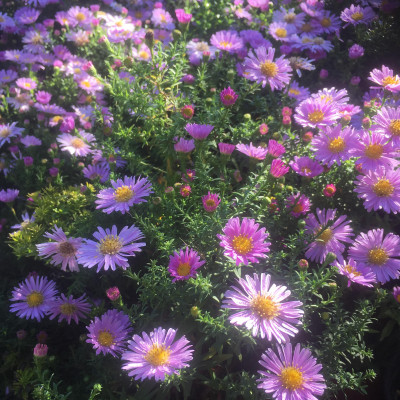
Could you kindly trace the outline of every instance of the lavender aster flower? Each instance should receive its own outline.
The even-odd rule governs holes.
[[[197,269],[201,267],[205,262],[204,260],[200,260],[200,258],[195,250],[187,248],[183,251],[182,249],[170,256],[170,262],[169,260],[168,270],[174,278],[172,282],[179,280],[186,280],[193,277],[197,274]]]
[[[302,317],[303,311],[297,308],[303,304],[299,301],[282,302],[292,293],[284,286],[271,285],[271,275],[262,273],[261,275],[253,274],[253,278],[249,275],[238,279],[239,287],[234,286],[226,292],[222,307],[233,310],[240,310],[229,317],[230,322],[235,325],[245,325],[246,328],[252,331],[252,335],[256,337],[259,333],[262,339],[267,338],[270,342],[273,338],[280,343],[289,340],[289,338],[295,335],[298,331],[293,325],[301,324],[300,318]]]
[[[1,190],[0,193],[0,200],[1,202],[10,203],[14,201],[17,197],[19,193],[19,190],[15,189],[7,189],[5,190]]]
[[[114,224],[110,230],[97,227],[98,231],[93,234],[97,241],[87,240],[81,247],[81,251],[78,257],[78,263],[87,268],[91,268],[97,265],[97,273],[103,268],[115,270],[117,266],[125,269],[129,267],[127,257],[133,257],[135,252],[141,252],[141,247],[145,246],[145,242],[131,243],[137,240],[143,238],[142,232],[133,225],[131,227],[125,226],[118,235],[117,228]]]
[[[193,124],[188,123],[185,127],[185,129],[194,139],[198,140],[202,140],[206,139],[211,132],[214,128],[215,127],[211,125],[197,124],[193,123]]]
[[[174,145],[174,148],[176,152],[186,153],[190,153],[195,147],[194,140],[186,140],[182,138],[180,138],[178,142]]]
[[[68,298],[62,293],[61,296],[56,298],[52,303],[49,310],[49,319],[51,320],[59,316],[58,323],[65,319],[69,325],[72,319],[77,325],[79,322],[79,318],[84,318],[91,311],[91,307],[84,295],[75,299],[71,294]]]
[[[289,196],[286,200],[286,207],[290,212],[291,215],[295,217],[300,217],[301,215],[305,215],[309,212],[311,204],[310,199],[306,196],[300,193],[297,193],[297,194]]]
[[[231,155],[233,151],[234,151],[236,147],[234,144],[224,143],[220,142],[219,144],[218,142],[218,146],[221,154],[226,155]]]
[[[109,165],[107,164],[97,164],[93,165],[89,165],[82,170],[82,172],[85,178],[92,180],[99,178],[100,183],[104,183],[105,182],[109,179],[110,169]]]
[[[258,381],[259,383],[258,388],[262,389],[267,393],[272,393],[273,398],[279,400],[316,400],[315,395],[322,395],[326,387],[323,376],[319,373],[322,367],[320,364],[316,364],[316,360],[312,355],[309,349],[301,349],[300,344],[297,344],[293,352],[291,342],[277,347],[278,355],[271,349],[268,349],[262,356],[260,363],[267,371],[263,370],[258,371],[262,376]]]
[[[295,156],[293,160],[289,164],[292,169],[298,174],[310,178],[315,177],[323,172],[323,167],[316,161],[310,158],[305,156],[303,157],[299,157]]]
[[[133,377],[137,380],[141,380],[154,377],[156,381],[164,380],[166,375],[178,374],[177,370],[188,366],[188,362],[193,359],[192,355],[193,351],[187,339],[184,335],[178,340],[174,341],[177,331],[173,329],[166,330],[159,327],[149,334],[143,332],[142,337],[138,335],[134,335],[128,345],[129,350],[125,351],[122,355],[122,360],[126,361],[122,368],[128,371],[128,375]]]
[[[268,148],[258,147],[254,146],[251,142],[249,145],[241,144],[236,145],[236,149],[242,153],[256,160],[264,160],[268,152]]]
[[[385,89],[394,93],[398,93],[400,90],[400,78],[397,74],[393,76],[393,70],[383,65],[382,66],[381,70],[377,69],[373,69],[368,79],[380,85],[379,87],[371,87],[374,88],[380,88],[381,85]]]
[[[400,260],[398,259],[400,252],[400,237],[392,233],[387,234],[384,238],[384,229],[375,229],[369,231],[366,233],[361,233],[355,238],[354,243],[349,249],[349,254],[359,266],[370,268],[375,275],[377,280],[382,283],[385,283],[392,279],[398,279],[400,275]]]
[[[129,317],[121,311],[113,310],[108,311],[100,317],[96,317],[87,328],[89,332],[86,342],[92,344],[96,351],[96,355],[102,353],[105,355],[109,353],[114,357],[116,357],[123,352],[127,342],[128,336],[131,330]]]
[[[22,133],[24,129],[16,126],[16,122],[14,122],[10,124],[0,124],[0,148],[4,143],[8,142],[9,144],[11,137],[21,136]]]
[[[229,53],[233,53],[243,48],[243,42],[239,35],[234,31],[219,31],[211,36],[210,43],[218,49],[225,51]]]
[[[294,118],[298,124],[304,127],[314,127],[321,128],[325,126],[331,125],[337,121],[341,117],[337,107],[336,103],[330,102],[320,99],[310,98],[303,101],[296,107],[295,112]]]
[[[84,157],[91,153],[90,143],[95,141],[95,136],[89,133],[83,131],[79,131],[79,136],[72,135],[68,133],[64,133],[58,136],[56,141],[60,143],[61,150],[69,152],[72,155]]]
[[[10,306],[10,312],[15,312],[21,318],[41,320],[44,315],[46,315],[57,294],[57,290],[55,288],[55,282],[51,281],[48,281],[47,277],[35,277],[31,276],[22,283],[19,284],[19,287],[15,287],[12,293],[11,301],[15,303]]]
[[[97,195],[98,200],[94,201],[97,205],[96,209],[105,209],[102,211],[108,214],[114,211],[119,211],[123,214],[129,211],[130,207],[134,204],[138,204],[147,201],[143,199],[153,193],[151,184],[147,178],[135,177],[129,177],[125,176],[123,179],[119,179],[116,181],[111,180],[112,188],[102,189]]]
[[[340,17],[343,21],[348,23],[344,27],[349,25],[368,24],[374,19],[376,15],[371,7],[366,7],[356,6],[353,4],[348,8],[344,9],[341,14]]]
[[[347,262],[343,261],[342,263],[336,262],[334,265],[339,269],[339,273],[347,277],[348,279],[348,286],[349,288],[352,282],[357,283],[364,286],[371,287],[373,286],[373,283],[376,283],[376,279],[375,275],[370,268],[361,266],[356,263],[351,257]]]
[[[400,107],[395,108],[391,107],[383,106],[377,113],[372,120],[378,125],[375,128],[376,132],[382,133],[390,139],[394,146],[399,147],[400,145]],[[400,87],[400,80],[399,82],[399,89]]]
[[[217,236],[220,240],[220,246],[224,248],[224,255],[232,258],[236,262],[236,266],[243,262],[246,266],[249,262],[258,263],[260,258],[266,258],[269,251],[270,242],[265,242],[269,235],[265,228],[258,229],[259,226],[254,219],[243,218],[242,223],[239,218],[235,217],[230,219],[225,226],[223,230],[224,235],[217,234]]]

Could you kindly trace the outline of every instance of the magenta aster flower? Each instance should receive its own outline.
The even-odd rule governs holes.
[[[341,13],[340,17],[343,21],[347,23],[344,27],[349,25],[368,24],[374,19],[376,15],[371,7],[366,7],[356,6],[353,4],[348,8],[344,9]]]
[[[400,252],[400,237],[392,233],[387,234],[384,238],[384,229],[375,229],[369,231],[366,233],[360,233],[355,239],[353,245],[349,249],[349,254],[359,266],[370,268],[376,277],[377,281],[384,283],[392,279],[398,279],[400,275],[400,260],[398,259]]]
[[[349,48],[349,58],[352,59],[356,59],[363,56],[364,54],[364,48],[356,43]]]
[[[45,344],[38,343],[34,348],[33,353],[35,358],[36,357],[41,358],[47,356],[48,350],[48,346]]]
[[[370,268],[357,265],[357,264],[351,257],[347,262],[343,261],[342,263],[336,262],[334,265],[339,269],[339,273],[347,277],[348,279],[348,286],[349,288],[352,282],[357,283],[364,286],[371,287],[373,286],[373,283],[376,283],[376,279],[375,275]]]
[[[328,126],[323,129],[318,136],[314,136],[311,143],[316,159],[321,162],[328,165],[328,167],[332,166],[335,162],[339,165],[344,161],[350,159],[352,155],[353,149],[358,140],[352,127],[346,127],[342,130],[341,124],[336,126],[337,127],[332,128]]]
[[[85,318],[90,311],[91,307],[84,295],[75,299],[71,294],[68,298],[62,293],[61,296],[56,298],[52,303],[49,309],[49,319],[51,320],[58,316],[58,323],[65,319],[69,325],[72,319],[77,325],[79,322],[79,318]]]
[[[322,367],[321,365],[316,363],[317,360],[313,357],[309,349],[301,349],[300,344],[297,344],[293,352],[291,343],[287,343],[277,347],[278,355],[271,349],[268,349],[262,356],[260,363],[267,371],[263,370],[258,371],[262,376],[258,381],[259,383],[258,388],[262,389],[267,393],[272,393],[273,398],[279,400],[317,400],[314,395],[321,396],[326,388],[323,376],[319,373]]]
[[[296,107],[295,112],[294,118],[299,125],[306,127],[321,128],[325,126],[329,126],[333,124],[340,118],[340,114],[337,107],[336,103],[327,101],[319,98],[310,98],[303,101]]]
[[[398,285],[397,287],[393,287],[393,293],[392,291],[393,296],[398,303],[400,303],[400,288]]]
[[[256,160],[264,160],[268,152],[268,148],[258,147],[254,146],[251,142],[249,145],[241,144],[236,145],[236,149],[242,153]]]
[[[19,191],[18,189],[8,189],[4,190],[1,190],[0,193],[0,201],[6,203],[10,203],[12,202],[18,197]]]
[[[187,247],[184,251],[182,249],[170,256],[170,262],[169,260],[168,270],[174,278],[172,282],[179,280],[187,280],[190,278],[195,277],[197,273],[197,269],[201,267],[205,262],[204,260],[200,260],[198,253],[194,250]]]
[[[314,239],[307,247],[305,255],[309,260],[321,263],[325,260],[326,256],[330,252],[335,254],[340,263],[343,261],[342,253],[344,252],[345,248],[343,242],[347,243],[351,242],[351,236],[353,236],[353,231],[350,225],[351,220],[347,220],[347,216],[343,215],[336,219],[336,209],[326,209],[320,210],[318,207],[316,211],[316,216],[313,214],[309,214],[305,220],[306,224],[305,229],[307,234],[313,235]]]
[[[224,106],[226,107],[230,107],[235,104],[236,100],[238,99],[238,95],[236,94],[234,90],[229,87],[228,88],[224,88],[220,93],[220,99]]]
[[[185,127],[185,129],[194,139],[199,140],[205,140],[214,128],[212,125],[196,124],[195,123],[191,124],[188,123]]]
[[[221,307],[233,310],[240,310],[229,317],[230,322],[234,325],[245,325],[246,328],[252,331],[252,334],[255,338],[259,332],[262,339],[267,338],[270,342],[273,338],[280,343],[289,340],[290,337],[295,335],[298,331],[293,325],[297,325],[301,324],[300,318],[303,316],[303,310],[297,309],[303,304],[299,301],[282,302],[292,293],[285,286],[271,285],[271,275],[262,273],[261,275],[253,274],[253,279],[250,275],[237,279],[240,287],[232,286],[226,293]]]
[[[184,9],[175,9],[175,14],[179,23],[183,24],[187,24],[190,22],[192,18],[192,14],[186,13]]]
[[[24,128],[20,128],[16,126],[16,122],[14,122],[10,124],[0,124],[0,147],[7,142],[9,143],[12,137],[21,136],[23,131],[24,131]]]
[[[37,86],[36,82],[29,78],[20,78],[15,81],[16,85],[22,89],[29,90],[34,90]]]
[[[102,353],[105,355],[109,353],[114,357],[118,357],[124,350],[128,340],[128,336],[131,330],[129,317],[121,311],[113,310],[108,311],[100,317],[96,317],[87,328],[89,332],[86,342],[92,344],[94,349],[96,350],[96,355]]]
[[[218,49],[225,51],[229,53],[233,53],[243,48],[244,45],[242,40],[236,31],[226,31],[222,30],[224,31],[219,31],[212,35],[210,39],[210,43]]]
[[[154,377],[156,381],[164,380],[166,375],[179,374],[178,370],[188,366],[188,362],[192,360],[192,355],[193,351],[188,340],[183,336],[174,342],[177,330],[171,329],[166,330],[159,327],[149,334],[142,332],[142,337],[138,335],[134,335],[128,345],[128,350],[122,354],[122,360],[127,361],[121,369],[127,370],[129,376],[133,376],[137,380],[141,380]]]
[[[61,265],[62,271],[67,271],[67,266],[71,272],[75,271],[79,271],[77,259],[83,238],[67,238],[63,230],[55,225],[51,233],[46,232],[44,236],[49,239],[54,240],[54,242],[41,243],[36,245],[39,256],[46,258],[51,257],[50,263],[54,265]]]
[[[295,217],[300,217],[301,215],[305,215],[309,212],[311,204],[310,199],[306,196],[300,193],[295,194],[297,195],[292,195],[287,198],[286,201],[286,207],[290,212],[291,215]]]
[[[268,154],[272,156],[274,158],[278,158],[283,154],[287,151],[286,150],[284,146],[278,142],[272,139],[271,138],[268,142]]]
[[[281,160],[279,159],[274,159],[271,164],[270,173],[273,177],[278,178],[279,178],[287,174],[290,168]]]
[[[145,246],[145,242],[133,243],[133,242],[144,237],[142,233],[134,224],[131,227],[125,226],[118,235],[117,228],[114,224],[111,229],[108,228],[105,230],[99,226],[97,231],[93,235],[98,241],[88,240],[81,246],[81,251],[78,257],[78,263],[87,268],[91,268],[97,265],[97,273],[103,268],[115,270],[117,266],[125,269],[129,267],[127,257],[134,257],[136,252],[141,252],[141,247]]]
[[[292,169],[298,174],[310,178],[315,177],[323,172],[323,167],[316,161],[306,156],[300,157],[295,156],[293,161],[292,159],[289,164]]]
[[[108,214],[114,211],[119,211],[123,214],[129,211],[133,204],[137,204],[148,201],[143,199],[153,193],[151,184],[147,178],[125,176],[123,179],[119,179],[116,181],[111,180],[112,188],[102,189],[97,195],[97,199],[95,202],[97,205],[96,209],[105,209],[102,211]]]
[[[375,83],[376,83],[380,86],[376,88],[384,87],[383,88],[394,93],[398,93],[400,90],[400,77],[397,75],[393,75],[393,70],[383,65],[382,66],[381,70],[377,69],[373,69],[368,79]],[[375,88],[377,87],[372,87]]]
[[[269,235],[265,228],[258,229],[259,226],[254,219],[244,218],[241,223],[240,218],[236,217],[230,219],[225,226],[223,230],[224,235],[217,234],[217,236],[220,240],[220,246],[224,248],[224,255],[233,259],[236,263],[236,266],[243,262],[246,266],[249,262],[258,263],[260,258],[266,258],[269,251],[270,242],[265,242]]]
[[[376,132],[382,133],[387,136],[396,147],[400,147],[400,107],[395,108],[391,107],[383,106],[377,113],[372,120],[378,125],[375,128]]]
[[[43,316],[47,314],[51,305],[55,299],[57,292],[55,288],[55,282],[51,281],[48,281],[47,277],[29,276],[24,282],[19,284],[19,287],[14,287],[12,294],[11,302],[15,302],[10,307],[10,312],[16,312],[17,316],[21,318],[41,320]]]
[[[195,145],[194,140],[186,140],[182,138],[180,138],[178,142],[174,145],[174,148],[176,152],[185,153],[190,153],[193,149],[194,151]]]
[[[221,199],[220,201],[218,194],[213,194],[208,191],[208,194],[203,196],[202,197],[202,201],[204,209],[208,212],[214,212],[217,208],[220,203]]]
[[[280,90],[289,84],[291,75],[291,68],[288,60],[287,60],[282,56],[274,61],[275,49],[271,47],[267,48],[261,46],[254,50],[255,54],[251,51],[249,52],[249,56],[245,58],[244,65],[245,73],[245,77],[250,80],[255,81],[262,84],[262,87],[266,87],[267,82],[270,86],[272,91],[276,89]]]
[[[224,143],[220,142],[219,144],[218,142],[218,146],[221,154],[227,155],[231,155],[233,151],[234,151],[236,147],[234,144]]]
[[[364,202],[364,206],[368,212],[383,209],[385,212],[397,214],[400,210],[400,171],[382,167],[378,167],[375,171],[371,170],[366,172],[366,174],[357,176],[357,180],[354,182],[356,186],[354,190]]]
[[[79,87],[89,94],[94,95],[97,91],[101,91],[103,90],[103,86],[98,79],[85,73],[85,74],[75,77]]]
[[[90,143],[95,141],[95,136],[90,133],[85,132],[80,130],[79,136],[72,135],[68,133],[64,133],[58,136],[56,141],[60,143],[60,148],[64,151],[66,151],[73,155],[82,157],[86,156],[92,152],[91,148]]]

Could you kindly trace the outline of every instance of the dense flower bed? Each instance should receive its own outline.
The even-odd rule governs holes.
[[[395,372],[388,379],[384,367],[399,362],[396,352],[400,321],[400,240],[397,214],[400,210],[399,148],[400,144],[400,62],[389,57],[384,65],[380,57],[393,51],[396,19],[400,4],[376,0],[351,2],[241,0],[89,2],[31,0],[4,2],[0,18],[1,45],[0,94],[0,214],[3,291],[0,303],[3,342],[2,395],[10,399],[215,399],[326,399],[350,390],[367,393],[378,373],[385,378],[385,396],[392,399],[398,383]],[[377,50],[370,42],[374,36],[390,42]]]

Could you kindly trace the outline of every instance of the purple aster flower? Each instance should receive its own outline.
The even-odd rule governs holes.
[[[305,177],[312,178],[322,173],[324,168],[316,161],[306,156],[300,157],[295,156],[293,161],[292,159],[289,164],[292,169],[298,174]]]
[[[155,381],[164,380],[166,375],[179,374],[178,370],[188,366],[188,362],[192,360],[192,355],[193,351],[188,340],[183,336],[178,340],[174,341],[177,331],[173,329],[166,330],[159,327],[149,334],[142,332],[142,338],[138,335],[134,335],[128,345],[129,350],[125,351],[122,355],[122,360],[126,361],[122,368],[128,371],[128,375],[133,377],[137,380],[142,380],[155,377]]]
[[[16,302],[10,306],[10,312],[16,312],[17,316],[21,318],[41,320],[43,316],[47,314],[51,305],[55,299],[57,292],[55,288],[55,282],[49,280],[45,277],[35,276],[37,277],[29,276],[24,282],[19,284],[19,287],[14,287],[12,294],[11,302]]]
[[[299,85],[298,82],[294,81],[290,84],[288,92],[288,96],[295,99],[297,104],[306,99],[310,96],[310,93],[308,89]]]
[[[108,311],[100,317],[96,317],[87,328],[89,332],[86,342],[92,344],[94,349],[96,350],[96,355],[102,353],[105,355],[109,353],[114,357],[118,357],[124,350],[127,343],[129,333],[131,332],[131,324],[128,316],[121,311],[113,310]]]
[[[283,154],[287,151],[286,150],[284,146],[276,141],[272,139],[271,138],[268,142],[268,154],[272,156],[274,158],[278,158]]]
[[[19,191],[18,189],[8,189],[4,190],[1,190],[0,193],[0,201],[6,203],[10,203],[12,202],[18,197]]]
[[[191,20],[192,18],[192,14],[186,13],[184,9],[175,9],[175,14],[179,23],[187,25]]]
[[[80,157],[84,157],[91,153],[92,150],[90,144],[96,140],[94,135],[83,131],[79,131],[79,136],[72,135],[68,133],[64,133],[56,137],[58,143],[59,141],[61,150],[66,151],[73,155]]]
[[[29,78],[20,78],[16,80],[16,85],[22,89],[29,90],[34,90],[37,86],[36,82]]]
[[[370,268],[376,277],[377,281],[384,283],[392,279],[398,279],[400,275],[400,260],[397,258],[400,253],[400,237],[392,233],[387,234],[384,238],[384,229],[373,229],[375,230],[370,230],[366,233],[360,233],[355,239],[353,244],[349,249],[349,254],[359,266]]]
[[[68,24],[73,27],[77,26],[81,27],[85,29],[90,29],[91,27],[92,22],[93,18],[93,14],[92,13],[88,8],[75,6],[70,8],[67,13],[68,17]]]
[[[316,93],[311,95],[311,97],[315,99],[319,99],[328,103],[333,103],[339,107],[343,106],[347,104],[349,100],[348,93],[346,89],[342,89],[338,90],[334,87],[333,87],[329,89],[325,88],[320,90]]]
[[[217,234],[217,236],[220,240],[220,246],[224,248],[224,255],[233,259],[238,266],[241,262],[248,266],[248,262],[258,263],[260,258],[267,258],[267,254],[269,251],[270,242],[265,241],[269,235],[265,228],[258,229],[259,226],[254,219],[247,218],[243,218],[242,223],[238,217],[229,219],[223,230],[224,235]]]
[[[2,69],[4,70],[0,70],[0,83],[8,83],[14,81],[18,78],[18,73],[12,70],[6,70]]]
[[[313,61],[306,58],[299,57],[293,56],[288,59],[289,62],[292,69],[295,70],[299,77],[303,76],[302,75],[301,70],[306,70],[308,71],[315,70],[315,66],[313,65],[311,61]],[[293,83],[296,83],[294,81],[291,86],[292,88]]]
[[[202,197],[202,201],[204,209],[208,212],[214,212],[217,208],[220,203],[221,199],[220,201],[218,194],[213,194],[208,191],[208,194],[203,196]]]
[[[249,52],[249,56],[245,58],[244,65],[245,73],[245,77],[250,80],[255,81],[262,84],[264,88],[268,82],[273,92],[275,88],[279,90],[285,87],[290,82],[291,72],[291,68],[288,60],[287,60],[282,56],[273,61],[275,53],[275,49],[271,47],[267,48],[262,46],[254,50],[255,54],[251,51]]]
[[[110,169],[109,165],[107,164],[97,164],[93,165],[89,165],[82,170],[84,177],[91,180],[96,180],[98,177],[101,184],[105,182],[109,179]]]
[[[59,316],[58,323],[65,319],[69,325],[72,319],[77,325],[79,322],[79,318],[85,318],[90,311],[91,307],[84,295],[75,299],[71,294],[68,298],[62,293],[61,296],[56,298],[52,303],[49,309],[49,319],[51,320]]]
[[[77,82],[79,87],[85,91],[89,94],[94,95],[97,91],[101,91],[103,90],[103,86],[99,81],[98,79],[94,77],[87,74],[83,74],[74,78]]]
[[[292,34],[296,33],[296,28],[292,25],[285,22],[274,22],[269,25],[269,32],[272,37],[276,40],[283,42],[288,42]]]
[[[210,41],[212,45],[221,50],[226,51],[229,53],[233,53],[238,51],[242,49],[244,45],[242,40],[236,31],[228,31],[222,30],[224,31],[219,31],[212,35]]]
[[[356,186],[354,190],[364,202],[364,206],[369,213],[372,210],[376,211],[382,209],[387,213],[393,212],[395,214],[400,211],[400,170],[394,170],[390,168],[379,167],[376,171],[371,170],[366,172],[366,174],[357,176],[357,180],[354,182]]]
[[[114,211],[119,211],[123,214],[129,211],[130,207],[134,204],[137,204],[148,201],[143,198],[153,193],[151,184],[147,178],[135,177],[129,177],[125,176],[123,179],[119,179],[116,181],[111,180],[112,188],[102,189],[97,195],[98,200],[94,201],[97,205],[96,209],[105,209],[102,211],[108,214]]]
[[[326,101],[321,99],[310,98],[301,102],[296,108],[294,117],[297,123],[303,127],[307,127],[320,128],[324,126],[328,126],[334,124],[340,117],[340,115],[336,103]]]
[[[218,142],[218,146],[221,154],[226,155],[231,155],[233,151],[234,151],[236,147],[234,144],[224,143],[220,142],[219,144]]]
[[[362,57],[364,54],[364,48],[361,46],[357,44],[355,44],[349,48],[349,58],[352,59],[356,59]]]
[[[206,53],[209,60],[215,59],[215,53],[218,49],[214,46],[210,46],[207,42],[199,41],[198,39],[192,40],[188,42],[187,46],[186,46],[190,62],[195,65],[199,65],[203,58]]]
[[[28,212],[25,212],[25,213],[21,215],[22,221],[20,224],[16,224],[12,226],[11,225],[11,229],[18,230],[22,230],[30,224],[34,222],[35,220],[35,213],[32,214],[32,216],[29,216]]]
[[[182,138],[180,138],[178,142],[174,145],[174,148],[176,152],[185,153],[190,153],[193,149],[194,151],[195,145],[194,140],[186,140]]]
[[[41,104],[48,104],[50,101],[52,97],[53,96],[49,93],[45,91],[37,91],[36,94],[36,100]]]
[[[220,93],[220,99],[224,106],[226,107],[230,107],[235,104],[236,100],[238,99],[238,95],[236,94],[234,90],[229,87],[228,88],[224,88]]]
[[[314,395],[321,396],[326,388],[323,376],[319,373],[322,367],[312,355],[310,349],[302,349],[298,343],[293,352],[291,342],[277,347],[278,355],[271,349],[268,349],[262,356],[260,363],[266,370],[257,371],[263,376],[258,379],[259,384],[257,387],[264,390],[267,393],[272,393],[273,399],[298,400],[317,400]]]
[[[252,142],[249,145],[241,144],[236,145],[236,149],[240,152],[256,160],[264,160],[268,152],[268,149],[266,148],[253,146]]]
[[[327,10],[321,10],[316,18],[310,21],[312,25],[318,32],[318,34],[323,33],[334,33],[339,31],[341,27],[341,22],[338,17],[333,14]]]
[[[205,262],[204,260],[200,260],[198,253],[194,250],[187,247],[184,251],[182,249],[170,256],[170,262],[169,260],[168,270],[174,278],[172,282],[179,280],[187,280],[190,278],[195,277],[197,273],[197,269],[201,267]]]
[[[346,127],[342,130],[341,124],[336,126],[337,127],[332,128],[328,126],[321,130],[318,136],[314,136],[311,143],[316,159],[321,162],[328,165],[328,167],[332,166],[335,162],[339,165],[344,161],[350,159],[352,155],[353,149],[358,140],[352,127]]]
[[[296,12],[295,8],[285,9],[282,5],[279,10],[275,10],[273,13],[273,17],[272,18],[273,22],[283,22],[292,27],[296,27],[299,28],[304,22],[305,14],[300,12],[301,13],[296,13]]]
[[[371,87],[374,88],[380,88],[381,85],[385,89],[394,93],[398,93],[400,90],[400,77],[397,75],[393,75],[393,70],[383,65],[382,66],[381,70],[377,69],[373,69],[368,79],[380,85],[379,87]]]
[[[311,204],[310,199],[306,196],[300,193],[297,193],[297,194],[289,196],[286,200],[286,208],[289,210],[291,215],[298,218],[302,215],[306,215],[309,212]]]
[[[273,284],[271,286],[271,275],[262,273],[261,275],[253,274],[253,278],[249,275],[238,279],[238,283],[240,287],[233,286],[225,293],[223,302],[221,307],[233,310],[240,310],[229,317],[230,322],[234,325],[244,325],[247,329],[252,331],[252,334],[255,338],[259,332],[262,339],[267,338],[270,342],[273,338],[280,343],[288,340],[299,331],[293,325],[301,324],[300,318],[303,316],[303,310],[297,309],[303,304],[299,301],[282,302],[292,293],[286,287]]]
[[[340,17],[343,21],[347,23],[344,27],[349,25],[368,24],[374,19],[376,15],[371,7],[366,7],[356,6],[353,4],[348,8],[344,9],[341,13]]]
[[[38,146],[42,144],[42,141],[36,137],[32,135],[27,135],[20,139],[22,145],[23,143],[25,147],[36,146]]]
[[[398,285],[397,287],[393,287],[393,296],[398,303],[400,303],[400,288]]]
[[[102,227],[97,227],[98,231],[93,234],[97,242],[92,240],[87,240],[81,247],[77,262],[87,268],[91,268],[97,265],[97,273],[103,268],[107,271],[110,267],[113,271],[118,267],[126,269],[130,266],[126,257],[134,257],[136,252],[141,252],[141,247],[145,246],[144,242],[135,243],[133,242],[144,237],[141,231],[133,225],[131,227],[125,226],[118,235],[116,225],[112,225],[111,231],[108,227],[105,231]]]
[[[270,171],[270,173],[273,177],[278,178],[279,178],[287,174],[290,168],[281,160],[279,159],[274,159],[271,164]]]
[[[376,283],[376,279],[375,275],[370,268],[358,265],[352,258],[348,258],[350,259],[341,263],[337,262],[334,265],[339,269],[339,273],[344,276],[348,278],[348,286],[349,288],[352,282],[357,283],[364,286],[371,287]]]
[[[198,140],[202,140],[206,139],[211,132],[214,128],[215,127],[211,125],[197,124],[193,123],[193,124],[188,123],[185,127],[185,129],[194,139]]]
[[[400,107],[395,108],[391,107],[383,106],[377,113],[372,120],[378,125],[375,128],[376,131],[385,135],[391,140],[394,146],[399,147],[400,145]],[[0,133],[1,136],[1,130]]]
[[[347,216],[343,215],[336,219],[336,209],[326,209],[320,210],[318,207],[316,211],[316,216],[313,214],[309,214],[305,220],[306,224],[305,229],[307,234],[314,236],[314,240],[308,245],[305,254],[308,259],[321,263],[325,260],[326,256],[330,252],[335,254],[340,263],[343,261],[342,253],[344,252],[345,246],[342,242],[348,243],[351,242],[351,236],[353,236],[353,231],[350,225],[351,220],[347,220]]]
[[[44,236],[49,239],[54,240],[54,242],[41,243],[36,245],[40,257],[46,258],[51,257],[50,263],[54,265],[61,265],[62,271],[67,271],[67,266],[71,272],[79,271],[77,259],[82,242],[82,238],[68,238],[60,227],[59,229],[56,224],[51,233],[46,232]]]
[[[0,124],[0,148],[4,143],[8,142],[9,144],[11,137],[21,136],[23,131],[24,131],[24,128],[20,128],[16,126],[17,122],[14,122],[10,124]]]
[[[154,26],[169,30],[173,30],[175,27],[173,20],[170,14],[165,10],[161,8],[155,8],[152,13],[151,20],[154,25]]]
[[[25,24],[27,25],[35,23],[38,18],[41,12],[36,9],[28,7],[22,7],[24,8],[20,8],[15,12],[14,17],[15,21],[20,24]]]

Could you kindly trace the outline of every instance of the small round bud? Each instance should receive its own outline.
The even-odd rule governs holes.
[[[200,312],[199,308],[197,306],[193,306],[192,308],[191,306],[190,313],[193,318],[197,318],[199,316]]]
[[[298,266],[300,270],[306,270],[308,268],[309,264],[307,260],[306,259],[302,259],[298,261]]]

